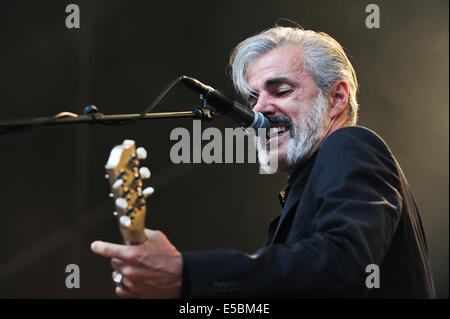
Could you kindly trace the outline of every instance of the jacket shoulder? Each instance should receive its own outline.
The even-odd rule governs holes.
[[[398,163],[385,141],[377,134],[371,130],[363,127],[353,126],[342,128],[332,133],[324,142],[318,152],[313,172],[322,176],[327,176],[328,181],[334,177],[339,180],[346,179],[356,175],[369,177],[367,174],[372,174],[370,177],[379,176],[391,181],[392,184],[399,188],[400,180],[400,169]]]
[[[359,126],[349,126],[337,130],[327,137],[319,151],[319,157],[322,155],[328,156],[330,152],[335,154],[338,153],[356,151],[365,153],[367,152],[371,153],[375,156],[377,155],[393,159],[393,155],[386,142],[375,132],[367,128]]]

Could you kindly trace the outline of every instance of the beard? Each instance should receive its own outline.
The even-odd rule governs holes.
[[[285,116],[268,116],[267,119],[272,123],[282,123],[290,126],[290,137],[288,141],[288,146],[286,156],[287,169],[291,170],[312,155],[310,153],[314,146],[324,138],[327,132],[328,116],[329,105],[327,100],[320,90],[319,91],[311,108],[303,117],[296,122]],[[274,173],[273,168],[273,161],[278,161],[278,145],[272,146],[278,142],[270,143],[270,149],[267,149],[265,138],[258,138],[256,143],[258,154],[258,159],[262,172],[267,173]]]

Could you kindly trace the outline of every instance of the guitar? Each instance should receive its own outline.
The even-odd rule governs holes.
[[[153,187],[148,187],[143,190],[143,180],[150,178],[150,170],[146,167],[140,167],[140,161],[147,159],[147,151],[142,147],[136,148],[134,140],[126,139],[122,144],[114,147],[105,166],[106,174],[105,176],[109,181],[111,192],[109,196],[114,199],[115,209],[114,215],[117,217],[120,231],[124,240],[127,245],[137,245],[145,242],[146,238],[145,231],[146,198],[151,195],[154,191]]]

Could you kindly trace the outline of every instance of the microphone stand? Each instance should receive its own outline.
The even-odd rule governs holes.
[[[195,107],[190,111],[153,113],[139,114],[127,114],[105,115],[99,112],[97,106],[91,105],[85,108],[82,115],[66,112],[61,113],[53,117],[44,117],[18,120],[0,121],[0,133],[8,133],[13,131],[41,126],[76,124],[82,124],[87,123],[92,125],[96,124],[107,125],[124,125],[138,120],[161,119],[189,118],[205,120],[211,120],[215,117],[214,109]]]

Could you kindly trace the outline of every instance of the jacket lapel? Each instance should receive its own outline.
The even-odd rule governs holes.
[[[313,156],[298,170],[300,170],[297,176],[293,182],[287,195],[287,199],[280,215],[280,216],[275,219],[270,226],[270,228],[273,228],[273,224],[279,219],[276,227],[274,231],[269,230],[269,236],[272,235],[272,238],[269,237],[265,244],[272,245],[276,239],[281,227],[287,216],[294,212],[297,209],[294,209],[300,201],[301,197],[314,163],[315,156]]]
[[[276,229],[280,219],[280,216],[278,216],[274,219],[273,219],[269,226],[269,229],[267,238],[264,244],[264,247],[266,247],[272,244],[275,232]]]

